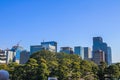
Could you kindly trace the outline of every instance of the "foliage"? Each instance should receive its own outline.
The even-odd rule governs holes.
[[[119,68],[120,69],[117,65],[110,65],[107,69],[107,73],[110,77],[111,80],[114,78],[119,78],[120,74]]]
[[[104,62],[100,62],[100,65],[97,67],[99,67],[98,72],[98,74],[97,74],[100,80],[105,80],[105,76],[104,78],[105,74],[105,73],[107,66],[108,65]]]
[[[35,52],[37,53],[32,54],[30,58],[26,64],[22,64],[13,63],[11,62],[10,64],[6,65],[7,64],[2,64],[0,65],[0,69],[4,69],[9,71],[10,75],[10,80],[43,80],[47,80],[48,77],[57,77],[58,79],[59,80],[80,80],[81,78],[85,80],[104,80],[106,75],[110,77],[111,80],[113,79],[111,78],[120,78],[120,63],[113,65],[107,66],[106,63],[102,62],[101,62],[99,66],[94,63],[95,62],[83,60],[78,56],[73,54],[58,53],[54,53],[49,51],[42,50],[44,51]]]

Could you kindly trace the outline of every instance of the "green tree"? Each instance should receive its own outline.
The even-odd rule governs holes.
[[[38,64],[37,75],[37,80],[47,80],[47,79],[49,75],[49,71],[45,60],[41,58],[38,62],[39,66]]]
[[[9,70],[9,66],[8,68],[7,64],[0,64],[0,71],[1,69],[8,70]]]
[[[16,66],[12,72],[11,74],[13,75],[9,78],[12,80],[17,80],[15,79],[19,80],[23,80],[22,79],[26,80],[28,79],[24,79],[24,75],[25,75],[23,66],[22,65]]]
[[[72,74],[71,77],[72,75],[72,80],[76,80],[80,79],[81,75],[80,68],[80,62],[72,62],[71,70]]]
[[[59,63],[58,67],[57,74],[59,80],[67,80],[70,75],[70,71],[71,72],[69,67],[70,67],[71,62],[70,61],[69,59],[60,59],[58,63]]]
[[[118,66],[119,70],[120,73],[120,64],[120,63],[116,63],[118,64],[114,64]],[[119,80],[120,78],[120,74],[119,75]]]
[[[28,62],[24,65],[25,74],[24,75],[24,79],[27,80],[36,80],[37,70],[38,66],[37,61],[36,59],[30,58]]]
[[[99,69],[98,70],[98,74],[97,74],[100,80],[105,80],[105,73],[107,66],[108,65],[104,62],[100,62]]]
[[[92,66],[91,65],[88,61],[84,60],[80,63],[80,70],[82,74],[82,77],[84,77],[89,74],[90,74],[92,70]]]
[[[12,62],[8,64],[9,70],[8,70],[10,74],[10,78],[11,80],[14,76],[15,68],[19,66],[19,64],[15,62]]]
[[[116,65],[110,65],[107,69],[107,74],[109,75],[111,80],[114,78],[117,78],[118,79],[120,74],[119,67]]]

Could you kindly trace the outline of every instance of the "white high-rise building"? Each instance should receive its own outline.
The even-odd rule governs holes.
[[[13,51],[7,50],[0,50],[0,64],[7,64],[11,62],[13,62],[13,57],[14,59],[15,53]]]
[[[0,50],[0,64],[6,64],[6,55],[4,50]]]
[[[7,64],[11,62],[13,62],[14,56],[15,56],[15,52],[8,50],[5,51],[6,57],[6,62]]]

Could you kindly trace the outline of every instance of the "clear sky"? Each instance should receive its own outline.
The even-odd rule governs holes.
[[[14,45],[21,40],[23,41],[19,44],[22,46],[26,49],[29,50],[30,45],[38,44],[42,41],[49,41],[53,40],[58,42],[58,46],[72,46],[70,47],[77,46],[85,46],[92,47],[92,37],[97,36],[99,36],[103,37],[104,41],[108,43],[109,47],[110,45],[112,49],[113,62],[120,62],[120,0],[0,0],[0,48],[3,49],[10,48]]]

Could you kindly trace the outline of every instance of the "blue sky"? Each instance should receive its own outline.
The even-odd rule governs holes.
[[[120,62],[120,46],[119,48],[120,42],[119,44],[120,38],[120,4],[120,0],[0,0],[0,38],[0,48],[3,49],[10,48],[14,45],[21,40],[23,41],[19,44],[22,45],[25,49],[29,50],[29,46],[32,45],[36,44],[40,44],[41,41],[49,41],[53,40],[58,42],[58,46],[71,46],[71,47],[80,45],[81,46],[87,46],[92,47],[92,37],[96,36],[100,36],[103,37],[104,41],[108,43],[108,45],[112,47],[112,50],[113,62]]]

